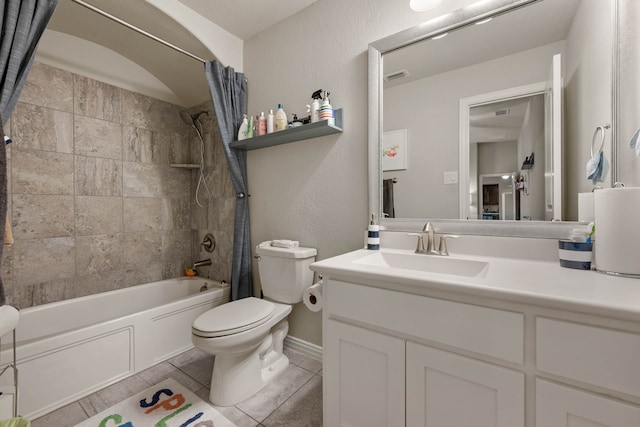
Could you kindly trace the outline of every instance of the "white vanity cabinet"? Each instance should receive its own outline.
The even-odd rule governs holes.
[[[429,426],[524,427],[524,373],[447,350],[443,350],[424,344],[431,341],[460,349],[462,353],[478,353],[510,363],[521,363],[523,359],[523,314],[422,296],[414,295],[327,279],[325,283],[324,359],[325,409],[325,426]]]
[[[335,426],[522,427],[640,427],[640,322],[569,311],[520,302],[500,302],[494,299],[421,288],[412,292],[406,284],[377,282],[358,284],[325,276],[323,320],[324,350],[324,425]]]

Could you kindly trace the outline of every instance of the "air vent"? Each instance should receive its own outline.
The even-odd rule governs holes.
[[[402,78],[409,76],[409,74],[407,70],[400,70],[402,71],[395,72],[384,76],[384,81],[388,82]]]
[[[510,111],[509,109],[503,109],[505,110],[500,110],[495,112],[495,116],[500,116],[509,115]]]

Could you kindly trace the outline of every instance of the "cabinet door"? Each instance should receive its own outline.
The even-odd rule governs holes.
[[[329,319],[325,324],[325,342],[324,346],[325,370],[323,374],[324,388],[324,425],[329,426],[368,427],[404,426],[405,364],[405,341],[400,339]]]
[[[635,427],[640,426],[640,408],[634,405],[628,404],[610,399],[594,394],[538,379],[536,383],[536,427],[605,427]]]
[[[414,343],[408,341],[406,350],[407,370],[406,418],[408,427],[418,426],[439,427],[513,427],[524,426],[524,374],[473,359]]]

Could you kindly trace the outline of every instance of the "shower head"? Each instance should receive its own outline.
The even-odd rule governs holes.
[[[203,114],[207,114],[207,111],[204,111],[204,110],[194,114],[191,114],[186,111],[183,110],[179,112],[182,119],[187,125],[191,126],[195,126],[196,121],[198,121],[199,116]]]

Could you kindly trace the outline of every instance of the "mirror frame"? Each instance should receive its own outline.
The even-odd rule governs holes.
[[[383,131],[383,107],[382,103],[383,85],[383,55],[411,44],[451,31],[464,27],[484,18],[508,12],[543,0],[487,0],[482,2],[464,7],[371,43],[368,48],[368,152],[369,220],[372,214],[378,219],[381,230],[396,231],[419,231],[427,221],[433,222],[437,233],[452,233],[474,235],[486,235],[512,237],[567,238],[578,223],[567,221],[498,221],[465,220],[459,219],[399,218],[390,219],[381,217],[382,209],[382,194],[381,175],[382,167],[381,138]],[[618,0],[612,0],[613,47],[612,76],[612,145],[611,168],[612,183],[617,182],[617,138],[616,129],[618,121],[616,110],[618,79],[617,70],[619,29],[617,28]]]

